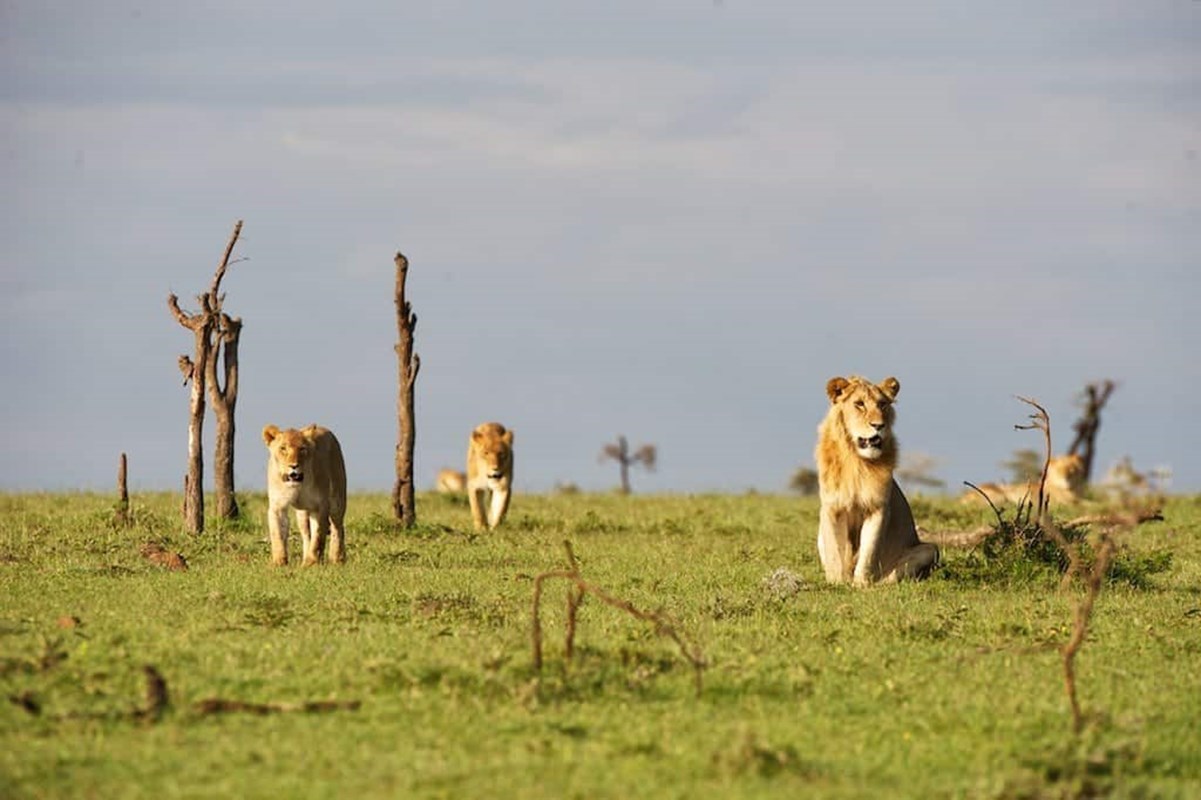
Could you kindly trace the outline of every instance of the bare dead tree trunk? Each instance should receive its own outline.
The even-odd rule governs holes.
[[[1115,382],[1111,380],[1089,384],[1085,387],[1084,400],[1085,407],[1082,417],[1073,425],[1076,435],[1068,451],[1068,455],[1080,454],[1084,463],[1084,482],[1090,484],[1094,458],[1096,437],[1100,426],[1100,413],[1116,386]]]
[[[127,457],[123,451],[120,455],[117,477],[118,502],[116,512],[116,520],[119,525],[128,527],[131,523],[129,510],[129,498],[127,486]]]
[[[413,341],[417,318],[405,296],[408,259],[398,251],[394,258],[396,269],[395,298],[398,332],[398,344],[394,347],[398,357],[398,440],[395,456],[396,477],[392,497],[394,516],[406,527],[412,527],[416,521],[414,500],[413,459],[415,440],[415,383],[420,367],[420,358],[413,353]]]
[[[216,422],[214,457],[214,485],[216,497],[217,514],[223,518],[232,519],[240,515],[235,493],[234,470],[235,413],[238,389],[238,347],[242,325],[241,318],[227,316],[223,309],[224,295],[220,293],[220,284],[230,263],[231,255],[240,235],[243,222],[239,220],[235,225],[211,284],[208,295],[214,318],[213,349],[207,366],[206,379]],[[222,362],[221,379],[218,378],[217,359],[219,354]]]
[[[197,534],[204,531],[203,463],[202,433],[205,409],[205,377],[208,363],[211,356],[211,335],[213,321],[207,295],[200,295],[202,311],[190,316],[179,309],[177,297],[172,293],[168,298],[168,307],[181,325],[193,331],[195,360],[182,354],[177,362],[186,384],[191,383],[188,436],[188,467],[184,484],[183,515],[185,530]]]
[[[631,493],[631,487],[629,479],[629,471],[630,459],[628,451],[628,442],[624,436],[618,436],[618,454],[617,458],[620,468],[621,493],[627,495]]]
[[[204,530],[203,470],[203,427],[205,408],[206,385],[213,386],[214,407],[219,406],[219,431],[223,414],[228,413],[228,438],[226,449],[222,450],[219,437],[218,452],[228,456],[228,500],[232,503],[233,406],[236,401],[236,341],[242,322],[227,317],[222,311],[224,296],[220,294],[220,283],[230,263],[232,252],[240,234],[242,223],[240,219],[235,225],[208,292],[198,296],[200,310],[194,314],[187,314],[180,309],[177,296],[170,293],[167,301],[169,310],[180,325],[192,331],[194,336],[194,357],[181,355],[177,363],[186,384],[191,383],[189,411],[188,468],[184,485],[183,517],[186,531],[199,534]],[[221,341],[214,341],[214,334],[226,325],[234,327],[232,395],[230,389],[229,355],[226,349],[226,385],[224,389],[216,386],[215,350],[221,349]]]
[[[238,517],[240,513],[234,489],[234,471],[235,413],[238,388],[238,344],[242,323],[240,318],[233,318],[222,313],[216,327],[216,346],[208,364],[207,384],[216,422],[214,458],[214,484],[216,495],[217,514],[223,518],[232,519]],[[216,363],[218,349],[222,359],[223,382],[219,382]]]

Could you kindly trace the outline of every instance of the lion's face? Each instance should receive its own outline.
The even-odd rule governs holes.
[[[263,429],[263,438],[270,455],[270,469],[276,473],[284,484],[297,485],[302,484],[316,444],[301,431],[293,429],[281,430],[272,424]]]
[[[857,376],[847,378],[837,377],[830,380],[827,385],[827,393],[832,403],[837,409],[852,446],[861,458],[868,460],[878,459],[884,454],[886,444],[891,440],[893,423],[895,418],[893,403],[899,391],[899,381],[891,377],[877,385]]]
[[[497,434],[491,431],[486,432],[478,430],[473,432],[474,452],[475,457],[482,473],[492,480],[499,480],[510,473],[510,467],[512,456],[512,447],[513,436],[512,431],[500,429],[504,432]]]

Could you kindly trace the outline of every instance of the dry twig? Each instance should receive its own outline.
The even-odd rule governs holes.
[[[574,589],[568,600],[568,617],[566,625],[565,650],[566,659],[570,661],[573,652],[577,612],[585,594],[589,594],[605,604],[623,611],[639,620],[654,623],[656,634],[671,639],[677,646],[684,657],[693,667],[697,695],[701,694],[703,673],[706,663],[699,649],[688,644],[676,628],[675,621],[661,611],[650,612],[638,609],[630,602],[613,596],[596,586],[582,579],[570,543],[565,541],[564,545],[567,553],[568,569],[548,571],[537,576],[534,581],[531,636],[534,668],[541,673],[543,660],[542,651],[542,632],[540,618],[540,606],[543,582],[559,577],[574,584]]]
[[[219,698],[207,698],[194,704],[194,709],[198,714],[207,715],[222,713],[243,712],[263,716],[276,713],[298,712],[315,713],[342,710],[358,710],[361,706],[361,701],[307,701],[302,703],[284,704],[271,704],[255,703]]]
[[[1094,562],[1086,568],[1079,546],[1069,541],[1047,516],[1042,522],[1043,529],[1069,556],[1069,566],[1060,588],[1066,589],[1074,576],[1081,575],[1085,582],[1085,595],[1075,602],[1073,612],[1073,630],[1068,640],[1060,649],[1063,666],[1065,687],[1072,713],[1074,733],[1079,734],[1083,730],[1084,718],[1078,697],[1074,662],[1086,638],[1088,626],[1105,577],[1117,549],[1117,543],[1112,529],[1104,529],[1100,532]]]
[[[1028,415],[1032,422],[1028,425],[1015,425],[1015,430],[1040,430],[1044,433],[1046,453],[1042,471],[1040,477],[1037,499],[1038,501],[1036,518],[1041,519],[1047,509],[1047,501],[1045,495],[1045,487],[1051,459],[1052,448],[1049,416],[1045,408],[1032,399],[1017,395],[1017,399],[1034,407],[1038,412]]]

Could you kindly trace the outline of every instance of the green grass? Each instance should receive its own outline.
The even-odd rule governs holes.
[[[448,797],[594,798],[691,797],[1195,797],[1201,778],[1201,498],[1173,498],[1162,522],[1145,525],[1127,536],[1131,555],[1160,566],[1141,582],[1115,581],[1104,590],[1077,665],[1080,697],[1091,724],[1073,738],[1058,649],[1070,629],[1074,592],[1062,593],[1052,570],[983,570],[978,552],[947,551],[945,567],[929,582],[859,591],[824,585],[815,552],[817,501],[773,496],[625,497],[600,495],[518,496],[500,533],[475,536],[464,501],[433,495],[419,497],[417,529],[396,530],[384,495],[353,496],[348,517],[349,563],[341,567],[269,568],[262,494],[242,497],[243,521],[213,521],[198,539],[178,532],[178,495],[135,496],[136,527],[112,526],[112,498],[87,494],[0,495],[0,692],[39,706],[36,716],[14,702],[0,703],[0,797]],[[532,669],[530,630],[533,578],[564,563],[563,540],[571,540],[584,578],[644,610],[664,609],[709,661],[698,697],[690,664],[653,627],[589,598],[580,609],[574,661],[563,661],[566,582],[548,581],[542,607],[546,664],[540,677]],[[362,701],[357,711],[204,714],[195,705],[212,697],[256,703],[297,704],[315,700]],[[919,523],[934,530],[990,523],[991,512],[920,498],[914,504]],[[144,702],[143,664],[166,677],[173,704],[156,725],[128,713]],[[186,555],[190,570],[172,573],[141,558],[140,547],[149,540]],[[803,579],[800,592],[774,591],[764,580],[781,567]]]

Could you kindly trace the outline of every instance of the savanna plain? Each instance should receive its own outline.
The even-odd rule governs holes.
[[[419,494],[417,527],[397,528],[385,495],[352,494],[347,518],[348,562],[342,565],[269,567],[263,494],[240,494],[243,516],[231,522],[211,518],[201,536],[180,533],[178,494],[135,495],[130,526],[115,525],[112,496],[81,494],[0,494],[0,796],[13,798],[354,797],[358,798],[1145,797],[1201,797],[1201,497],[1168,497],[1160,521],[1124,532],[1118,567],[1103,586],[1074,666],[1085,726],[1074,733],[1060,650],[1071,632],[1082,583],[1062,587],[1055,564],[987,554],[982,546],[944,548],[943,564],[927,582],[860,589],[825,585],[816,555],[817,499],[767,495],[722,496],[517,495],[505,524],[493,534],[473,533],[465,499]],[[587,593],[575,615],[572,656],[565,655],[573,583],[559,576],[541,581],[542,667],[535,669],[532,608],[537,576],[568,569],[567,541],[584,581],[636,610],[659,613],[657,624]],[[997,521],[991,509],[912,497],[917,523],[927,530],[971,530]],[[186,558],[186,571],[144,555],[147,543]],[[700,672],[665,627],[704,662]]]

